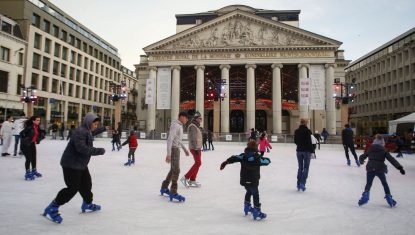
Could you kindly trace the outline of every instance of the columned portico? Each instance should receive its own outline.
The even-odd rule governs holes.
[[[257,66],[253,64],[248,64],[244,67],[247,69],[247,83],[246,102],[246,106],[247,126],[247,130],[252,129],[250,128],[255,128],[255,107],[256,103],[255,92],[255,70]]]
[[[281,68],[284,66],[281,64],[272,64],[271,66],[273,70],[272,81],[272,99],[273,129],[273,133],[281,134],[282,132],[282,108],[281,91],[282,93],[281,84]]]
[[[299,71],[299,81],[301,81],[301,79],[307,78],[307,69],[309,68],[309,64],[300,64],[298,65]],[[300,118],[309,119],[309,115],[308,113],[309,109],[309,105],[299,105]],[[300,100],[301,100],[300,96],[299,97],[299,104],[301,104]],[[300,85],[297,87],[300,88]],[[299,94],[300,95],[300,92],[298,92]]]
[[[230,88],[229,73],[230,65],[220,65],[221,73],[221,78],[224,83],[227,84],[227,89],[225,92],[226,94],[223,101],[221,103],[221,132],[225,133],[229,133],[229,103],[230,91],[229,86]]]
[[[335,100],[332,96],[333,92],[332,88],[334,83],[334,69],[336,65],[334,64],[327,64],[325,65],[326,71],[325,70],[326,92],[326,117],[327,115],[326,122],[326,128],[330,135],[336,135],[336,115],[335,104]]]
[[[202,117],[204,117],[204,74],[205,66],[199,65],[198,65],[194,67],[196,70],[196,111],[199,111]],[[201,127],[203,127],[203,121],[201,124]]]
[[[181,67],[179,66],[173,66],[171,67],[172,71],[172,85],[171,104],[171,120],[173,120],[177,118],[179,113],[180,105],[180,71]]]
[[[152,104],[148,104],[147,116],[146,129],[148,131],[154,130],[155,128],[155,123],[156,119],[155,115],[156,111],[156,98],[155,100],[156,95],[156,91],[153,91],[153,99]],[[156,83],[157,69],[157,67],[150,67],[149,70],[149,78],[147,79],[153,79],[154,83]],[[153,86],[156,87],[156,85]]]

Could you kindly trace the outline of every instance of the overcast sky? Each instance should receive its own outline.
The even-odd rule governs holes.
[[[264,0],[223,0],[219,1],[207,0],[148,0],[144,1],[134,0],[50,0],[51,2],[117,48],[121,56],[122,65],[134,71],[134,64],[139,64],[139,55],[144,54],[142,48],[167,37],[175,34],[176,24],[175,14],[188,14],[216,10],[228,5],[241,4],[257,8],[272,10],[301,10],[300,17],[300,28],[343,42],[341,49],[345,50],[346,59],[353,61],[397,36],[415,27],[415,0],[409,0]]]

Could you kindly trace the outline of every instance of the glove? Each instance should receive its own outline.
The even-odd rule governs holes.
[[[224,161],[220,166],[220,170],[223,170],[228,163],[226,162],[228,161]]]
[[[403,169],[401,169],[400,172],[402,175],[405,175],[405,170]]]
[[[359,161],[360,164],[362,165],[366,162],[363,160]]]
[[[98,148],[96,149],[97,155],[101,155],[105,154],[105,149],[103,148]]]

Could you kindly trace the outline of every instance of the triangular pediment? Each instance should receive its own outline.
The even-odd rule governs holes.
[[[229,13],[207,22],[196,26],[186,30],[148,46],[143,49],[147,53],[162,51],[199,50],[205,50],[248,47],[253,48],[274,48],[317,47],[339,47],[341,42],[292,26],[276,21],[267,19],[238,9]]]

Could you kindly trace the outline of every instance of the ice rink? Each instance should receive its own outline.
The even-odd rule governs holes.
[[[260,196],[263,212],[267,213],[268,218],[261,221],[254,221],[251,216],[244,216],[243,212],[244,188],[239,185],[239,164],[228,165],[223,171],[218,170],[220,163],[233,154],[238,154],[244,150],[244,144],[226,143],[215,143],[215,151],[202,152],[202,165],[197,179],[203,184],[201,188],[186,188],[179,182],[179,193],[186,197],[186,203],[170,202],[167,197],[159,196],[159,189],[170,167],[164,160],[166,153],[165,141],[140,141],[136,154],[136,164],[127,168],[123,165],[127,159],[127,146],[118,152],[111,152],[110,139],[97,139],[94,143],[96,147],[106,147],[106,155],[92,157],[89,166],[93,182],[94,202],[102,206],[102,210],[96,213],[80,214],[82,200],[78,193],[68,204],[59,208],[64,221],[59,225],[45,219],[41,214],[64,184],[62,172],[59,162],[67,142],[58,140],[45,140],[38,147],[38,170],[44,176],[33,181],[24,181],[24,158],[8,157],[0,157],[0,234],[164,234],[239,234],[415,234],[415,155],[404,155],[404,159],[398,159],[406,171],[404,176],[389,164],[388,182],[398,206],[390,208],[385,201],[383,189],[379,180],[375,179],[369,203],[361,207],[357,205],[366,181],[365,167],[347,166],[343,150],[341,145],[322,145],[321,150],[317,152],[317,159],[311,161],[310,171],[306,192],[296,191],[296,179],[297,163],[294,144],[273,144],[273,149],[265,156],[270,158],[273,163],[261,169]],[[187,157],[181,152],[181,177],[193,163],[192,157]]]

